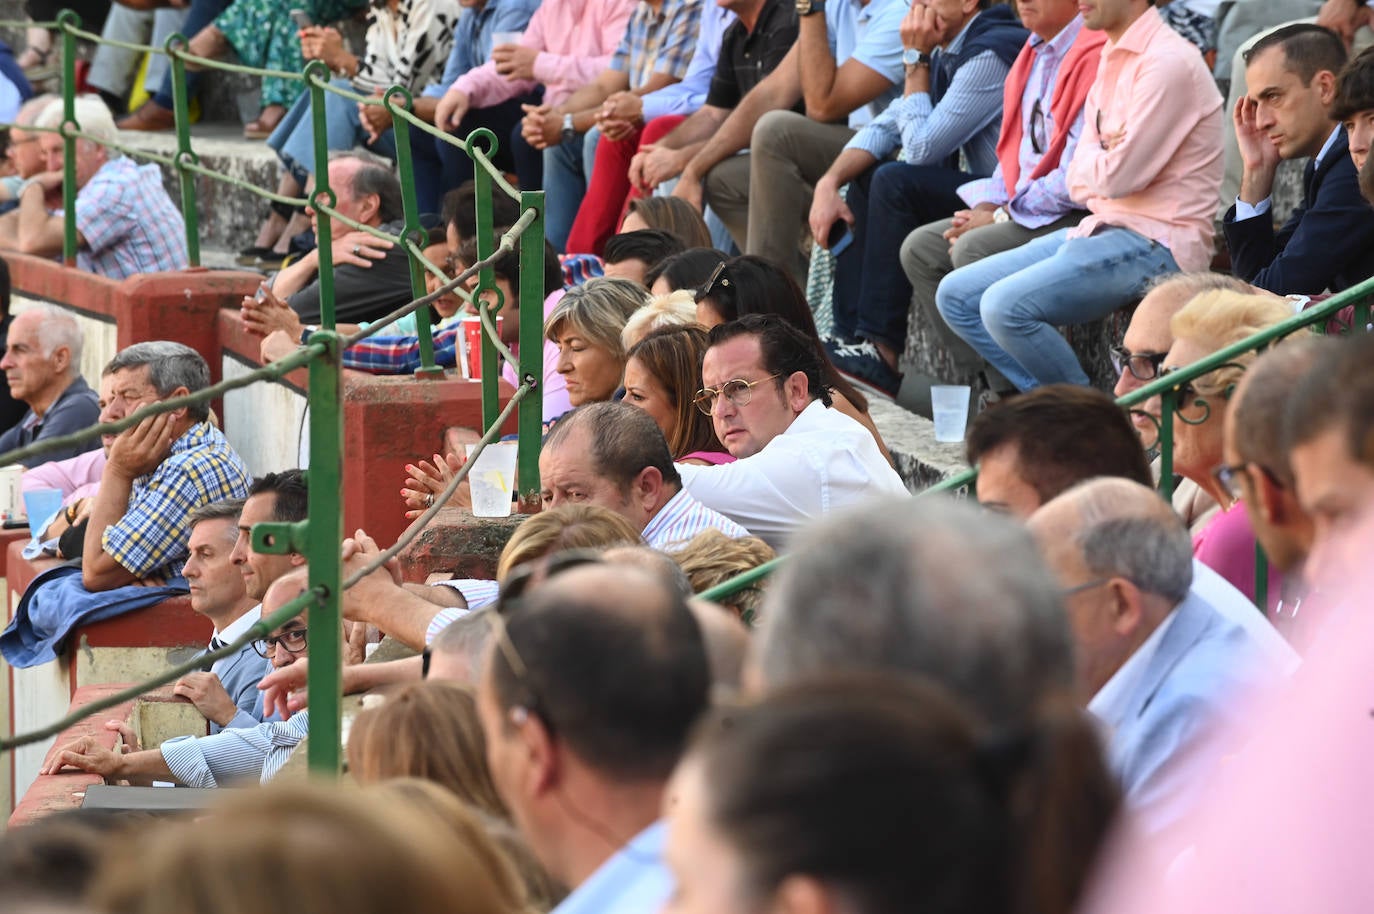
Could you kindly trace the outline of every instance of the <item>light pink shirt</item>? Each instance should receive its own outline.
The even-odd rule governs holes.
[[[536,80],[511,80],[498,74],[491,60],[459,77],[448,91],[461,91],[469,97],[472,108],[488,107],[532,91],[539,82],[545,86],[544,104],[557,106],[608,68],[613,54],[625,33],[630,16],[639,0],[544,0],[531,18],[519,44],[539,50],[533,67]]]
[[[1183,272],[1208,269],[1213,254],[1213,222],[1218,204],[1222,173],[1222,99],[1197,48],[1169,28],[1152,5],[1116,42],[1104,45],[1096,79],[1086,98],[1084,131],[1067,173],[1070,196],[1091,212],[1069,236],[1086,238],[1102,225],[1125,227],[1167,247]],[[1124,139],[1111,150],[1102,150],[1099,136],[1125,130]]]
[[[64,460],[48,462],[25,471],[20,479],[23,493],[43,489],[60,489],[63,493],[63,504],[68,505],[80,498],[92,496],[98,489],[101,475],[106,462],[106,455],[102,447]]]
[[[557,344],[551,341],[545,340],[543,346],[543,388],[542,395],[543,417],[545,422],[550,422],[571,409],[571,405],[566,383],[566,378],[558,371],[559,351]],[[544,315],[546,319],[552,312],[565,293],[561,288],[549,295],[544,301]],[[515,369],[503,360],[502,375],[513,387],[518,386],[518,379]],[[518,356],[518,345],[511,348]]]

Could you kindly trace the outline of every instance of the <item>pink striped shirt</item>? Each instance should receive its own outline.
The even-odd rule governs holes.
[[[556,107],[608,68],[613,54],[624,36],[630,16],[639,0],[544,0],[531,19],[519,44],[539,50],[534,66],[535,81],[511,80],[499,74],[491,60],[457,78],[450,91],[461,91],[469,97],[472,108],[488,107],[532,91],[539,82],[545,86],[544,103]]]
[[[1125,227],[1167,247],[1182,271],[1207,270],[1213,254],[1213,222],[1218,204],[1222,172],[1222,99],[1197,48],[1167,26],[1152,6],[1118,40],[1104,45],[1096,79],[1086,98],[1084,130],[1067,173],[1070,196],[1091,212],[1069,235],[1086,238],[1102,225]],[[1108,151],[1101,148],[1101,136],[1125,130],[1124,139]]]

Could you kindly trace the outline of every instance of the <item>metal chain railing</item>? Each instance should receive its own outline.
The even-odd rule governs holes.
[[[80,29],[76,15],[64,10],[50,26],[60,31],[63,44],[63,120],[55,129],[64,141],[64,260],[72,266],[76,256],[75,185],[76,141],[82,139],[173,168],[179,178],[189,263],[200,264],[196,176],[251,192],[262,199],[320,211],[317,241],[322,328],[300,350],[258,369],[191,394],[154,403],[118,420],[0,454],[0,466],[10,465],[105,434],[117,434],[153,416],[217,397],[307,366],[311,446],[307,519],[300,523],[261,523],[252,529],[254,550],[266,553],[298,552],[307,558],[308,587],[304,593],[263,618],[232,643],[74,711],[44,727],[0,741],[2,751],[49,738],[86,717],[171,682],[213,660],[233,654],[306,610],[313,659],[308,675],[312,704],[308,763],[313,772],[339,771],[342,676],[341,594],[384,565],[422,533],[467,476],[477,457],[518,409],[518,474],[522,503],[538,497],[539,484],[537,459],[542,423],[542,313],[544,261],[543,191],[515,191],[489,160],[496,148],[496,136],[482,129],[463,141],[423,124],[411,114],[409,92],[396,86],[379,97],[365,97],[330,84],[327,67],[313,60],[302,74],[255,68],[190,55],[185,37],[173,34],[162,47],[108,40]],[[483,433],[470,460],[450,479],[443,493],[390,548],[368,560],[344,581],[342,577],[342,438],[341,355],[346,348],[384,331],[405,315],[415,313],[421,359],[418,376],[438,376],[427,305],[453,293],[476,305],[482,326]],[[315,140],[315,186],[309,200],[285,196],[202,166],[190,143],[185,71],[187,62],[202,68],[303,81],[310,93]],[[170,57],[178,151],[174,157],[154,154],[84,132],[75,118],[74,66],[76,39]],[[362,103],[384,105],[393,116],[404,212],[401,235],[363,224],[340,213],[328,181],[329,152],[324,122],[324,92],[332,92]],[[413,180],[407,124],[461,148],[475,161],[478,261],[451,279],[427,258]],[[410,260],[412,300],[347,337],[334,332],[333,224],[401,245]],[[505,303],[493,280],[492,265],[498,256],[518,249],[520,268],[520,298],[533,306],[520,309],[518,354],[499,339],[492,316]],[[518,201],[522,216],[497,241],[493,233],[491,195],[496,188]],[[499,361],[511,365],[519,382],[502,409],[497,387]],[[444,280],[436,291],[425,294],[426,271]],[[464,283],[477,275],[477,293],[469,293]]]

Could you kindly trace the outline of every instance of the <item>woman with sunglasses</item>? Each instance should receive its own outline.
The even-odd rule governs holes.
[[[1245,491],[1233,467],[1226,466],[1223,431],[1229,399],[1247,366],[1258,356],[1254,351],[1241,354],[1205,375],[1179,384],[1172,418],[1174,471],[1197,484],[1220,505],[1220,510],[1193,536],[1194,556],[1222,576],[1253,601],[1255,597],[1256,538],[1247,513],[1239,502]],[[1174,341],[1162,363],[1161,374],[1166,376],[1243,340],[1292,316],[1291,303],[1269,294],[1249,295],[1221,291],[1199,294],[1173,317],[1170,324]],[[1281,576],[1270,566],[1267,602],[1276,602],[1282,590]]]
[[[653,331],[632,348],[627,355],[624,377],[625,394],[624,402],[647,412],[663,432],[675,462],[710,465],[732,462],[735,458],[728,453],[717,437],[711,418],[696,407],[694,399],[700,384],[702,359],[707,349],[707,332],[697,325]]]
[[[868,399],[836,370],[826,354],[804,293],[786,270],[763,258],[747,255],[724,261],[697,293],[697,321],[708,329],[750,313],[773,314],[781,317],[812,340],[822,360],[825,384],[831,389],[835,408],[864,425],[872,434],[883,456],[891,463],[892,458],[868,410]]]

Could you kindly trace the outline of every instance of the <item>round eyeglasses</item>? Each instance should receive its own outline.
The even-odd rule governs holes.
[[[712,415],[716,398],[723,395],[733,405],[740,408],[747,406],[751,402],[753,386],[778,378],[780,374],[774,374],[767,377],[751,381],[740,379],[733,379],[725,382],[717,388],[705,388],[697,392],[693,402],[702,413],[708,416]]]

